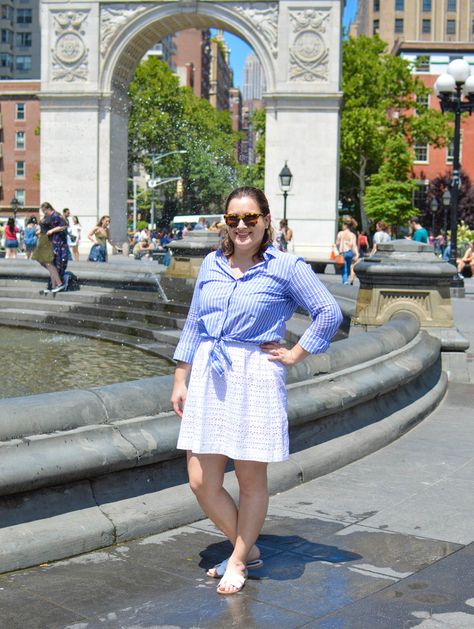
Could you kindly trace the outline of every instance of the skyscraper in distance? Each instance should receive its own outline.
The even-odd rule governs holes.
[[[263,73],[263,69],[260,62],[254,53],[250,53],[245,60],[243,72],[244,75],[243,80],[242,95],[243,101],[262,100],[262,95],[266,88],[265,78]]]

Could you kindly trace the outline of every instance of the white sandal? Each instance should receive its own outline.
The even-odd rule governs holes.
[[[247,578],[247,570],[245,570],[244,573],[232,572],[229,574],[225,573],[218,585],[217,590],[218,593],[224,595],[231,595],[239,593],[243,588],[246,582]],[[235,589],[229,591],[222,589],[226,585]]]
[[[223,577],[226,571],[229,559],[225,559],[220,563],[209,569],[206,573],[207,576],[213,578],[219,578]],[[263,560],[259,558],[254,560],[248,561],[246,563],[246,569],[251,570],[261,568],[263,565]]]

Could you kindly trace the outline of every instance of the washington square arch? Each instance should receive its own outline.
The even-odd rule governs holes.
[[[278,183],[278,174],[287,160],[293,174],[293,185],[288,198],[288,219],[294,231],[296,249],[303,254],[328,252],[334,238],[338,190],[338,162],[341,50],[341,19],[343,0],[287,0],[276,2],[219,1],[207,0],[115,1],[85,0],[76,2],[64,0],[41,0],[42,58],[41,89],[41,197],[59,208],[70,207],[88,230],[102,214],[110,214],[112,240],[117,243],[126,241],[128,109],[127,93],[135,68],[148,50],[167,35],[188,28],[219,28],[241,37],[253,48],[263,67],[267,89],[263,99],[267,111],[265,188],[274,219],[282,218],[283,202]]]

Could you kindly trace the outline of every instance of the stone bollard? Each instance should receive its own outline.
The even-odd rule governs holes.
[[[442,364],[451,382],[469,382],[466,351],[470,343],[456,328],[453,320],[450,287],[451,280],[456,271],[453,266],[434,255],[433,248],[429,245],[408,240],[396,240],[378,246],[376,254],[357,263],[354,270],[360,281],[360,287],[355,311],[352,323],[357,326],[363,326],[365,330],[372,329],[392,319],[394,315],[403,312],[411,313],[419,320],[420,326],[441,340]]]

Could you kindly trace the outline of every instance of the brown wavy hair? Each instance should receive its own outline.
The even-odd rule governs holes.
[[[250,197],[254,200],[263,216],[270,215],[270,210],[268,201],[263,191],[257,188],[249,186],[245,186],[233,190],[228,197],[225,204],[225,213],[227,213],[231,201],[236,198]],[[254,257],[258,258],[259,260],[263,260],[263,254],[269,245],[273,244],[273,229],[270,223],[266,229],[259,248]],[[234,253],[234,244],[231,239],[227,229],[226,231],[220,248],[224,256],[229,257]]]

